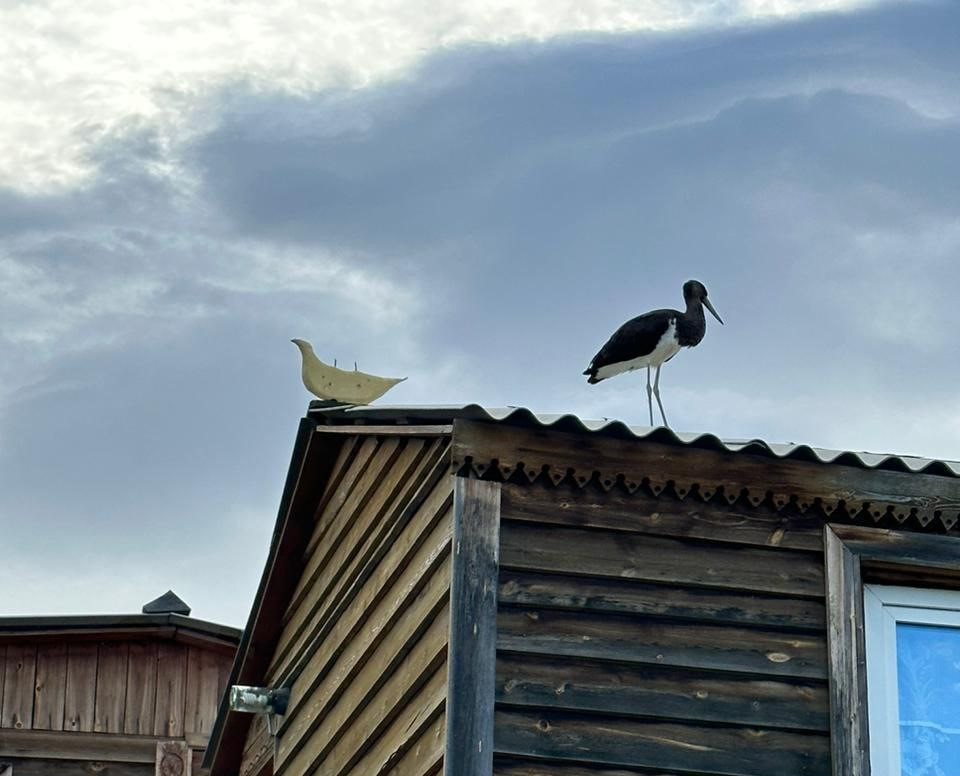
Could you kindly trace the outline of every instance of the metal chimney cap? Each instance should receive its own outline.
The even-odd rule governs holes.
[[[172,591],[168,590],[165,594],[145,604],[142,608],[142,613],[147,614],[177,614],[187,616],[191,613],[191,608]]]

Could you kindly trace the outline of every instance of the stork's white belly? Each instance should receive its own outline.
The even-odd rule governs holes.
[[[597,370],[597,377],[603,379],[634,370],[647,367],[657,367],[678,353],[681,348],[676,335],[676,319],[672,317],[666,330],[660,339],[653,351],[645,355],[629,360],[606,365]]]

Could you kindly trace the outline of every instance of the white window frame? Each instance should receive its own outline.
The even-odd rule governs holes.
[[[866,664],[871,776],[901,776],[901,764],[896,641],[896,627],[898,623],[947,626],[960,628],[960,591],[867,584],[863,586],[864,610],[864,640]]]

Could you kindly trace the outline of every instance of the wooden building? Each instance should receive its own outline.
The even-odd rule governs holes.
[[[289,706],[281,717],[220,710],[207,756],[212,776],[423,776],[444,773],[450,776],[707,776],[861,776],[893,746],[879,724],[897,718],[884,710],[884,658],[865,653],[864,589],[927,590],[948,598],[960,590],[960,467],[951,463],[747,442],[732,445],[709,435],[680,437],[665,429],[634,431],[619,423],[585,424],[574,417],[538,417],[525,410],[488,411],[479,407],[326,409],[314,404],[301,423],[266,568],[229,683],[290,689]],[[874,776],[895,773],[875,766]]]
[[[0,618],[0,774],[11,771],[13,776],[80,776],[87,773],[108,776],[189,776],[198,772],[241,635],[239,630],[188,617],[189,610],[171,592],[144,607],[143,614]]]

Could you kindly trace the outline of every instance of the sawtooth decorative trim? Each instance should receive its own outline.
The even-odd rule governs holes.
[[[952,531],[960,521],[960,479],[941,475],[862,468],[833,464],[778,460],[753,455],[677,446],[644,440],[617,439],[500,424],[455,420],[453,436],[452,466],[455,473],[482,479],[524,484],[540,481],[582,488],[592,485],[607,491],[617,488],[631,494],[640,491],[654,497],[684,499],[795,511],[801,514],[811,511],[833,519],[846,519],[938,531]]]

